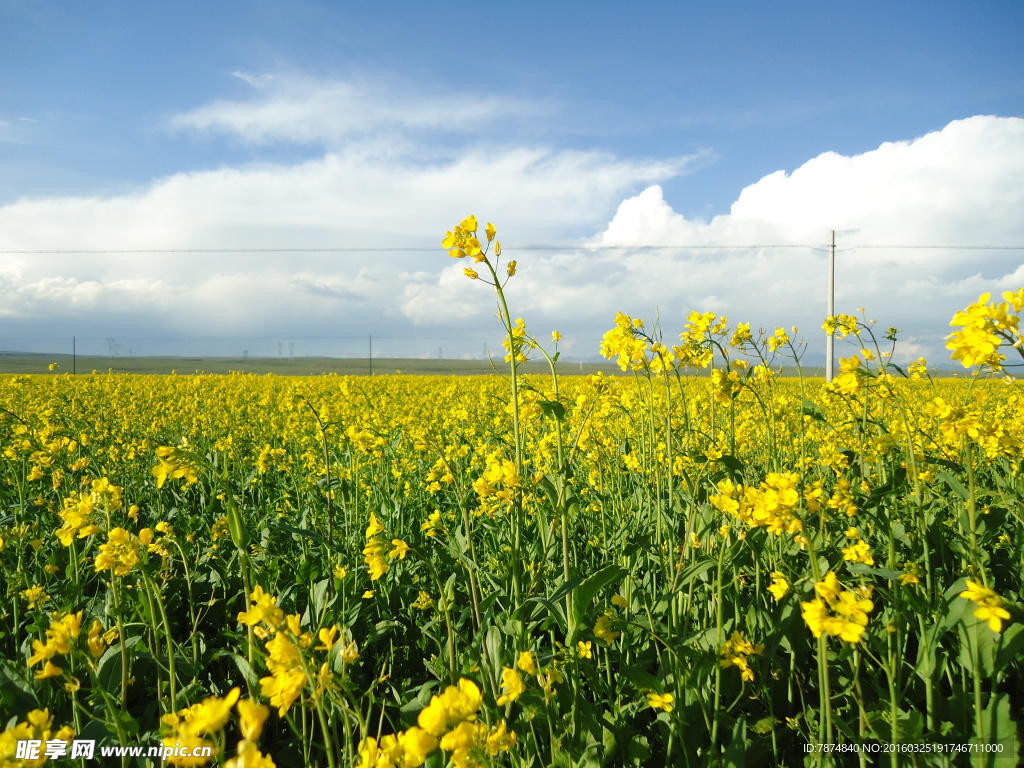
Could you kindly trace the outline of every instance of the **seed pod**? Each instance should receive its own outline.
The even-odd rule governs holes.
[[[246,550],[251,540],[250,535],[244,523],[241,512],[233,495],[228,492],[225,496],[228,509],[227,515],[229,531],[233,542],[238,549],[243,551]]]

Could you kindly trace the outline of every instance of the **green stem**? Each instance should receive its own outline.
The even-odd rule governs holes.
[[[177,712],[177,683],[174,645],[170,624],[165,607],[158,591],[147,573],[143,569],[142,574],[144,583],[151,600],[155,601],[166,633],[166,650],[168,661],[170,712]]]
[[[129,675],[128,664],[128,655],[124,628],[123,613],[120,602],[119,585],[119,576],[111,575],[111,588],[116,616],[117,631],[120,648],[121,660],[121,701],[122,707],[127,707],[127,692]]]

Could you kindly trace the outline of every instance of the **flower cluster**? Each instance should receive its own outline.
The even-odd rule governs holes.
[[[193,756],[197,751],[201,754],[207,746],[214,752],[219,751],[213,742],[209,741],[209,737],[223,729],[227,722],[232,708],[239,697],[240,689],[236,687],[230,690],[228,694],[222,698],[211,696],[200,702],[182,710],[165,714],[161,720],[166,729],[162,742],[165,747],[175,748],[179,746],[185,749],[172,749],[173,753],[167,758],[167,762],[173,765],[190,766],[203,766],[211,759],[206,756]],[[179,754],[187,752],[187,757]]]
[[[44,669],[35,675],[37,680],[62,674],[63,670],[52,663],[51,659],[58,655],[69,655],[72,651],[73,642],[80,636],[83,612],[69,613],[53,621],[47,630],[45,643],[35,638],[32,642],[33,655],[28,659],[28,666],[34,666],[41,662],[46,661]]]
[[[29,609],[33,609],[38,605],[40,607],[51,599],[49,595],[42,586],[34,586],[21,591],[20,596],[27,601]]]
[[[852,395],[862,388],[863,382],[866,372],[863,366],[863,362],[859,356],[854,356],[847,358],[840,358],[839,362],[840,372],[826,387],[827,393],[837,393],[843,395]]]
[[[108,542],[100,546],[100,554],[95,557],[95,568],[97,572],[105,570],[112,570],[114,575],[121,576],[128,575],[139,561],[141,547],[149,546],[153,537],[153,531],[147,528],[140,532],[140,536],[136,537],[123,528],[118,527],[109,531]]]
[[[1001,455],[1012,456],[1020,456],[1021,440],[1010,432],[1000,420],[985,415],[980,408],[971,408],[950,404],[944,398],[936,397],[925,408],[926,413],[938,419],[938,430],[943,444],[952,447],[959,446],[964,437],[981,445],[987,457],[994,458]]]
[[[366,543],[363,549],[364,561],[367,566],[372,581],[379,580],[389,569],[388,560],[403,559],[410,548],[405,541],[398,539],[392,539],[390,551],[386,542],[380,535],[386,530],[375,514],[371,514],[371,519],[365,533]]]
[[[862,563],[868,565],[873,565],[874,561],[870,547],[864,540],[859,540],[847,548],[842,549],[843,559],[850,562],[857,563]]]
[[[754,681],[754,673],[749,664],[749,656],[764,654],[764,644],[754,644],[744,638],[744,632],[738,631],[733,631],[723,647],[721,653],[720,665],[723,669],[734,666],[741,670],[741,676],[744,681]]]
[[[97,524],[100,512],[114,512],[122,509],[122,488],[111,483],[106,477],[92,480],[89,490],[81,493],[73,492],[63,500],[63,509],[59,512],[64,524],[55,533],[64,546],[69,546],[75,538],[86,538],[102,530]]]
[[[449,686],[442,694],[433,696],[430,702],[418,715],[417,725],[396,734],[383,736],[380,740],[369,736],[360,742],[358,768],[414,768],[423,764],[429,755],[439,747],[451,753],[451,763],[458,768],[472,768],[490,763],[487,759],[510,749],[516,744],[516,733],[507,730],[504,720],[492,727],[476,721],[484,699],[478,687],[472,680],[461,678],[457,686]]]
[[[465,219],[452,231],[448,231],[442,242],[442,247],[446,248],[452,258],[464,258],[468,255],[478,263],[484,261],[486,256],[477,235],[478,223],[475,216],[471,215]],[[486,232],[489,242],[493,239],[495,232],[493,225],[487,223]]]
[[[803,529],[803,523],[794,515],[801,498],[797,486],[800,477],[795,473],[773,473],[768,474],[758,489],[735,484],[729,479],[720,481],[718,485],[719,494],[711,496],[709,500],[714,507],[736,517],[750,527],[764,527],[773,534],[796,533]]]
[[[260,752],[256,743],[261,735],[264,724],[269,714],[269,708],[249,699],[239,700],[240,688],[234,687],[223,697],[211,696],[198,703],[177,712],[168,713],[161,718],[164,728],[162,743],[168,753],[167,764],[183,766],[202,766],[211,761],[222,749],[223,738],[220,733],[227,723],[233,706],[237,710],[242,737],[237,746],[236,756],[226,762],[226,768],[275,768],[274,760]],[[204,756],[205,748],[209,748],[211,756]]]
[[[514,360],[519,364],[527,362],[527,353],[536,347],[536,343],[527,333],[525,322],[522,318],[517,318],[511,328],[510,333],[502,340],[503,348],[507,351],[503,361],[510,363]]]
[[[776,602],[781,601],[788,591],[790,586],[788,581],[783,573],[777,571],[771,573],[772,584],[766,588],[772,595]]]
[[[611,609],[607,609],[596,621],[593,631],[595,636],[609,644],[615,642],[622,633],[614,628],[618,622],[618,617]]]
[[[674,350],[684,365],[696,368],[705,368],[712,363],[713,351],[709,342],[715,337],[724,336],[727,332],[728,319],[724,316],[720,317],[711,312],[699,313],[693,310],[689,315],[680,338],[683,344]],[[738,329],[739,333],[737,340],[743,343],[744,334],[742,330]]]
[[[250,596],[249,610],[238,613],[238,621],[247,626],[252,626],[261,638],[271,637],[266,646],[267,654],[266,663],[269,675],[260,679],[261,692],[283,717],[308,685],[313,689],[313,695],[318,697],[331,683],[331,674],[327,660],[320,664],[318,674],[311,674],[305,654],[315,640],[311,632],[301,630],[301,617],[297,614],[286,615],[278,605],[275,597],[266,593],[258,584]],[[339,641],[340,628],[336,625],[329,628],[320,628],[317,636],[321,643],[312,650],[329,653]],[[341,652],[341,658],[349,664],[359,656],[353,640]]]
[[[652,691],[647,693],[647,698],[648,706],[654,709],[659,709],[668,713],[672,712],[674,708],[674,696],[670,693],[660,693]]]
[[[648,340],[642,331],[644,324],[643,319],[634,319],[620,312],[616,314],[615,322],[617,326],[605,333],[600,348],[601,355],[610,359],[616,356],[619,367],[624,371],[628,370],[639,371],[648,367],[649,363],[647,356],[648,346]]]
[[[993,589],[967,579],[967,589],[961,593],[960,597],[968,599],[977,604],[973,615],[980,620],[985,621],[993,632],[1002,632],[1002,621],[1010,619],[1010,614],[1004,607],[1004,600]]]
[[[473,488],[481,499],[492,496],[502,501],[511,502],[514,498],[516,493],[522,486],[522,480],[513,461],[492,456],[487,467],[480,477],[473,484]]]
[[[911,379],[929,378],[929,374],[928,363],[924,357],[920,357],[907,365],[907,373]]]
[[[723,404],[727,404],[737,397],[744,387],[744,383],[740,378],[740,373],[736,370],[727,371],[715,368],[711,374],[713,396],[716,401]]]
[[[488,259],[488,249],[493,242],[495,258],[501,258],[501,243],[495,240],[496,230],[493,224],[489,223],[485,226],[486,245],[480,242],[477,231],[479,226],[476,216],[470,215],[451,231],[447,231],[441,247],[446,248],[452,258],[464,258],[469,255],[476,264],[484,263],[495,282],[483,279],[475,269],[468,267],[463,270],[464,275],[474,280],[479,280],[500,288],[499,279],[494,265]],[[506,267],[506,276],[509,278],[515,275],[517,264],[516,260],[510,260]]]
[[[158,464],[151,470],[156,480],[158,488],[162,488],[168,478],[184,480],[186,487],[198,482],[198,468],[195,461],[186,449],[163,446],[156,450]]]
[[[13,724],[0,733],[0,766],[28,766],[43,765],[47,760],[46,755],[34,760],[24,760],[18,756],[18,743],[33,740],[44,744],[52,740],[68,742],[76,735],[72,726],[64,726],[55,731],[53,729],[53,717],[46,708],[29,711],[24,721]]]
[[[948,336],[947,346],[952,352],[952,359],[961,361],[964,367],[986,366],[994,370],[1001,370],[1006,357],[998,350],[1006,342],[1019,349],[1024,339],[1018,328],[1019,318],[1009,310],[1010,305],[1017,314],[1024,308],[1024,288],[1015,293],[1005,292],[1001,303],[989,302],[990,293],[983,293],[976,302],[955,314],[949,325],[959,329]]]
[[[809,602],[802,602],[802,617],[814,636],[819,638],[823,635],[839,637],[846,642],[855,643],[860,641],[868,623],[868,615],[875,605],[863,594],[868,588],[862,588],[856,592],[844,589],[833,572],[829,571],[823,580],[816,583],[815,588],[818,597]]]
[[[823,330],[829,335],[837,335],[842,339],[849,335],[860,335],[858,319],[852,315],[844,314],[828,316],[823,323]]]
[[[502,667],[502,693],[497,700],[497,704],[501,706],[514,701],[526,691],[526,685],[518,671],[514,668],[508,667]]]
[[[619,312],[615,316],[615,327],[604,334],[599,353],[609,359],[616,358],[621,370],[646,371],[656,374],[669,372],[681,367],[706,368],[712,362],[713,354],[710,341],[715,337],[725,337],[728,319],[711,313],[691,313],[680,337],[682,344],[669,348],[646,331],[644,321]],[[741,324],[733,335],[737,345],[741,345],[750,337],[748,325]]]
[[[258,749],[257,742],[262,732],[263,726],[269,714],[269,708],[249,699],[238,701],[236,706],[239,717],[239,725],[243,738],[238,743],[236,751],[237,756],[227,761],[226,768],[275,768],[275,764],[270,757],[262,754]]]

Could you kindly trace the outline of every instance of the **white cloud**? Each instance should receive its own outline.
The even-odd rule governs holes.
[[[261,89],[270,85],[275,79],[274,75],[267,73],[262,73],[258,74],[239,71],[234,71],[231,76],[236,77],[254,88]]]
[[[86,318],[98,334],[131,333],[123,318],[137,312],[141,325],[173,335],[350,335],[393,326],[409,334],[411,316],[419,325],[438,326],[477,312],[473,300],[438,302],[437,276],[449,262],[439,244],[445,230],[471,212],[497,220],[504,238],[551,242],[599,228],[623,196],[640,187],[686,172],[688,158],[632,162],[601,153],[533,147],[468,145],[441,157],[419,150],[430,142],[411,134],[408,142],[387,152],[368,151],[365,142],[332,147],[320,157],[295,164],[259,164],[174,174],[126,196],[25,199],[0,208],[0,251],[127,251],[123,253],[8,254],[0,257],[0,300],[9,316],[33,323],[43,337],[77,326]],[[372,93],[341,83],[295,88],[292,81],[246,78],[267,95],[235,112],[215,105],[183,117],[181,122],[218,129],[235,126],[239,134],[263,139],[296,137],[295,130],[308,130],[310,140],[327,137],[335,108],[351,109],[354,122],[337,130],[411,129],[443,123],[441,109],[426,100],[372,106]],[[367,248],[361,253],[187,253],[196,247],[219,249]],[[462,117],[479,118],[499,107],[486,100],[463,109]],[[397,246],[428,248],[429,252],[390,253],[372,250]],[[330,104],[330,94],[341,95],[340,104]],[[144,253],[177,249],[184,253]],[[234,124],[224,115],[241,115]]]
[[[428,110],[403,122],[386,108],[365,117],[362,125],[399,123],[411,142],[390,154],[366,152],[362,146],[335,146],[318,158],[291,165],[268,164],[175,174],[131,195],[103,198],[24,199],[0,209],[0,251],[118,249],[438,246],[443,231],[469,213],[495,221],[508,258],[519,259],[519,272],[509,286],[512,309],[541,338],[553,327],[563,331],[571,354],[591,355],[618,310],[651,319],[658,312],[667,337],[674,338],[690,310],[711,310],[767,328],[796,324],[817,341],[824,310],[825,246],[830,228],[838,231],[837,311],[851,312],[861,305],[882,324],[906,329],[904,353],[945,360],[941,339],[951,314],[983,291],[999,292],[1024,286],[1024,253],[1014,251],[854,249],[850,246],[909,244],[1023,244],[1024,232],[1024,119],[975,116],[913,141],[893,143],[851,158],[827,152],[789,173],[779,171],[741,191],[728,215],[692,221],[672,210],[657,183],[689,172],[690,158],[634,162],[595,152],[470,144],[441,159],[415,147],[429,145],[413,128],[432,125]],[[463,263],[436,251],[407,253],[0,255],[0,303],[7,321],[33,324],[40,336],[65,333],[87,321],[98,335],[129,335],[137,325],[172,335],[221,336],[442,335],[450,338],[499,337],[491,290],[462,276]],[[236,132],[266,137],[291,135],[302,109],[276,124],[256,107],[285,101],[283,86],[271,79]],[[574,241],[581,245],[561,252],[516,251],[516,246]],[[639,250],[635,246],[654,244],[704,245],[696,250]],[[446,340],[445,352],[476,355],[479,343],[467,351]],[[787,244],[816,244],[817,249],[763,247]]]
[[[629,162],[598,153],[515,149],[504,151],[469,151],[454,161],[423,164],[404,159],[366,158],[355,152],[330,153],[318,159],[291,166],[272,165],[178,174],[158,181],[139,194],[108,198],[68,198],[23,200],[0,209],[0,250],[71,249],[75,250],[176,248],[377,247],[438,244],[442,231],[471,211],[499,218],[508,230],[546,239],[569,230],[598,226],[619,196],[638,184],[669,178],[685,168],[685,161]]]
[[[174,117],[169,121],[172,129],[225,134],[252,143],[291,142],[303,144],[335,144],[344,139],[386,131],[390,133],[409,130],[439,130],[448,133],[479,133],[492,126],[495,120],[522,120],[537,114],[541,107],[521,100],[431,91],[409,84],[386,82],[360,82],[348,80],[319,80],[293,75],[273,75],[236,72],[236,76],[254,88],[255,98],[244,100],[220,100]]]
[[[683,309],[717,310],[738,319],[779,325],[796,323],[816,336],[824,312],[825,246],[830,229],[838,231],[837,311],[852,312],[861,305],[884,326],[891,324],[908,330],[917,350],[923,342],[933,356],[942,354],[939,341],[953,312],[985,290],[997,293],[1024,285],[1024,251],[1006,250],[855,248],[859,246],[906,245],[1024,245],[1024,128],[1024,119],[981,116],[959,121],[914,141],[890,143],[853,158],[826,152],[789,174],[777,171],[742,191],[728,214],[705,221],[690,221],[672,210],[656,185],[622,203],[609,225],[590,242],[595,245],[688,244],[706,246],[816,244],[819,250],[779,249],[596,252],[594,258],[627,268],[618,284],[624,296],[642,295],[678,317]]]

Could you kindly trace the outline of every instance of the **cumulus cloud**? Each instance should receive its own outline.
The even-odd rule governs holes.
[[[683,169],[684,161],[631,162],[598,153],[515,148],[503,151],[470,151],[453,161],[428,164],[367,158],[355,152],[339,152],[294,165],[267,165],[178,174],[158,181],[138,194],[107,198],[70,198],[23,200],[0,209],[0,242],[5,250],[170,249],[174,248],[375,247],[438,244],[436,233],[471,211],[492,212],[517,231],[543,238],[559,235],[567,229],[599,226],[601,218],[614,208],[615,198],[636,185],[672,177]]]
[[[369,131],[380,126],[409,132],[409,142],[382,154],[359,142],[325,147],[321,156],[291,164],[260,163],[170,175],[132,193],[107,197],[26,198],[0,208],[0,254],[0,300],[10,318],[32,321],[42,337],[52,335],[42,327],[81,328],[84,321],[97,334],[127,333],[142,326],[167,334],[342,335],[372,331],[410,334],[410,321],[442,331],[452,318],[473,314],[473,303],[438,303],[436,281],[448,262],[439,244],[444,230],[471,212],[495,219],[506,233],[516,238],[551,241],[595,231],[631,191],[687,172],[689,158],[628,161],[605,153],[530,146],[490,146],[471,139],[442,157],[426,150],[431,141],[415,131],[444,122],[433,103],[423,99],[373,106],[372,92],[341,82],[300,87],[274,78],[246,78],[258,92],[253,102],[223,110],[215,104],[180,117],[179,124],[206,130],[231,130],[257,140],[303,138],[293,130],[308,130],[308,140],[327,140],[331,130]],[[475,119],[500,110],[493,102],[481,99],[461,114]],[[352,123],[335,125],[333,109],[349,110]],[[145,316],[145,322],[127,326],[122,319],[133,311]],[[199,253],[195,248],[248,252]],[[339,252],[295,252],[335,248]]]
[[[743,190],[728,214],[707,221],[689,220],[672,210],[656,185],[623,202],[608,226],[588,243],[596,247],[686,243],[700,249],[595,251],[595,258],[609,265],[625,295],[641,295],[677,317],[680,299],[685,309],[712,310],[770,326],[795,323],[816,333],[825,310],[825,248],[830,230],[837,230],[837,311],[853,312],[862,306],[884,326],[893,324],[909,332],[904,351],[926,349],[934,356],[941,356],[941,340],[952,312],[984,291],[996,293],[1022,286],[1024,254],[1021,250],[972,250],[953,247],[977,245],[1014,246],[1024,245],[1024,222],[1018,214],[1024,204],[1024,119],[980,116],[958,121],[914,141],[887,143],[872,151],[851,158],[827,152],[790,173],[779,170]],[[881,247],[925,245],[930,248]],[[766,247],[812,245],[808,248]]]
[[[24,199],[0,209],[0,251],[23,251],[0,257],[0,302],[7,327],[35,328],[41,337],[87,327],[98,336],[129,335],[138,327],[166,335],[280,337],[346,336],[444,337],[446,353],[478,355],[481,345],[467,340],[500,337],[491,290],[462,276],[463,263],[451,260],[438,248],[442,231],[472,212],[496,222],[507,258],[519,259],[519,272],[509,286],[512,309],[541,337],[554,327],[566,334],[563,347],[570,356],[591,356],[617,310],[659,320],[668,338],[674,338],[690,310],[713,311],[769,329],[796,324],[817,344],[824,310],[828,230],[837,230],[837,311],[850,312],[863,305],[872,317],[905,330],[902,355],[943,360],[942,340],[951,313],[984,291],[998,292],[1024,286],[1024,254],[1018,250],[986,251],[868,247],[903,245],[1021,245],[1024,234],[1024,119],[974,116],[912,141],[888,143],[853,158],[828,152],[789,172],[779,171],[740,191],[729,213],[706,220],[688,219],[673,210],[658,183],[690,172],[694,158],[628,160],[596,152],[515,146],[484,146],[475,137],[445,158],[409,150],[417,142],[430,143],[415,131],[434,125],[431,112],[382,107],[359,125],[397,125],[414,143],[386,155],[355,145],[328,146],[319,158],[292,164],[263,164],[175,174],[133,194],[102,198]],[[270,79],[253,82],[257,94],[235,123],[199,109],[181,119],[199,130],[231,130],[254,141],[295,140],[299,114],[313,117],[309,137],[326,136],[328,117],[316,118],[327,86],[305,99]],[[242,254],[145,254],[145,250],[195,248],[254,249]],[[256,253],[265,248],[353,248],[362,252],[312,253]],[[264,107],[290,100],[302,108],[277,122]],[[120,250],[128,253],[29,255],[26,250]],[[516,250],[523,245],[574,242],[560,251]],[[339,87],[349,106],[366,97]],[[396,253],[373,250],[393,246],[429,249]],[[423,353],[395,342],[394,354]]]

